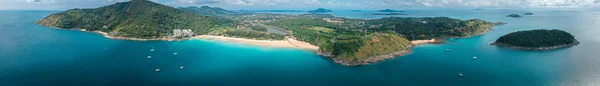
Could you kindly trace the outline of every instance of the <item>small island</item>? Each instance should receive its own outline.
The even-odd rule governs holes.
[[[507,17],[517,18],[521,18],[521,16],[517,14],[509,14],[511,15],[507,15]]]
[[[574,37],[574,36],[567,32],[560,30],[555,30],[537,29],[539,30],[534,30],[522,31],[514,32],[500,37],[496,42],[490,44],[504,47],[512,49],[525,50],[549,50],[568,47],[575,46],[579,44],[579,43]]]
[[[334,12],[331,10],[322,8],[318,8],[318,9],[310,11],[307,12],[311,13],[325,13]]]
[[[399,13],[375,13],[372,15],[405,15],[407,14]]]
[[[350,12],[362,12],[362,10],[347,10]]]
[[[405,12],[403,11],[393,10],[389,9],[385,9],[383,10],[378,10],[378,12]]]
[[[526,15],[533,15],[533,13],[529,12],[527,13],[524,14]]]

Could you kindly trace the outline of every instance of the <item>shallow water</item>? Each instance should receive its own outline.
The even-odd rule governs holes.
[[[445,16],[462,19],[479,18],[489,21],[509,23],[502,26],[497,26],[494,31],[470,38],[449,39],[447,44],[440,45],[428,44],[417,46],[412,54],[365,66],[349,67],[339,65],[332,62],[327,58],[318,56],[310,51],[287,48],[272,48],[205,40],[189,40],[172,42],[162,41],[132,41],[108,39],[96,34],[72,30],[56,30],[31,23],[57,11],[0,11],[0,78],[0,86],[28,86],[32,85],[79,86],[107,85],[114,86],[147,85],[178,85],[182,86],[199,85],[417,85],[422,86],[426,85],[441,86],[451,85],[472,86],[498,86],[549,85],[553,86],[560,85],[598,85],[600,81],[600,57],[600,52],[596,50],[600,48],[600,18],[600,12],[590,11],[551,11],[489,10],[476,11],[472,10],[414,10],[401,17],[426,17]],[[561,29],[574,34],[581,44],[574,47],[548,51],[525,51],[511,50],[489,45],[488,44],[504,34],[520,30],[537,29],[541,28],[554,29]],[[341,12],[333,13],[338,16],[354,18],[380,18],[386,16],[374,16],[367,12],[354,14]],[[508,18],[503,16],[513,13],[521,14],[525,12],[532,12],[536,14],[519,18]],[[457,77],[459,72],[465,73],[465,77]],[[148,51],[153,45],[156,51]],[[153,59],[146,59],[147,55],[152,55]],[[161,68],[161,72],[153,72],[157,68]],[[478,60],[473,60],[472,56],[477,56]],[[451,52],[444,52],[447,47]],[[186,66],[182,71],[179,66]],[[174,51],[179,54],[173,56]]]

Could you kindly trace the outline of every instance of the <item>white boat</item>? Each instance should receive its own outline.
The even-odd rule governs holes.
[[[180,66],[180,70],[183,70],[184,68],[184,66]]]
[[[179,53],[176,52],[172,54],[176,55]]]
[[[472,58],[475,60],[478,58],[475,56]]]
[[[147,56],[148,59],[151,59],[153,57],[151,56]]]
[[[458,75],[460,77],[464,77],[464,73],[463,75],[461,71]]]
[[[160,72],[160,69],[158,68],[154,70],[156,71],[154,72]]]
[[[152,49],[151,47],[150,51],[154,51],[154,47],[152,45]]]
[[[447,52],[451,51],[449,50],[451,49],[446,49]]]

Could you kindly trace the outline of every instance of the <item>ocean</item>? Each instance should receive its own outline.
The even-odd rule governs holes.
[[[233,85],[262,86],[363,86],[367,85],[386,86],[534,86],[581,86],[600,85],[600,34],[600,11],[558,10],[522,10],[497,9],[493,10],[407,10],[405,15],[400,15],[396,17],[438,17],[443,16],[461,19],[479,18],[487,21],[508,23],[506,25],[496,26],[493,31],[469,38],[460,38],[448,39],[446,45],[427,44],[416,46],[411,54],[364,66],[349,67],[333,63],[330,59],[316,55],[311,51],[289,48],[276,48],[215,41],[194,39],[181,41],[134,41],[109,39],[97,34],[73,30],[58,30],[34,24],[33,22],[57,11],[0,11],[0,86],[131,86],[135,85],[152,86],[229,86]],[[533,29],[560,29],[572,33],[581,43],[577,46],[568,48],[546,51],[526,51],[514,50],[488,45],[504,34],[521,30],[530,30]],[[372,19],[390,16],[370,15],[376,11],[353,12],[335,11],[331,14],[342,17]],[[523,15],[523,18],[509,18],[504,16],[511,14],[522,14],[529,11],[536,15]],[[160,68],[161,72],[154,72],[156,68]],[[477,56],[478,60],[473,60],[472,56]],[[465,77],[457,77],[462,72]],[[151,59],[145,58],[151,54]],[[444,50],[451,49],[450,53]],[[153,47],[155,51],[149,51]],[[183,70],[178,68],[184,66]]]

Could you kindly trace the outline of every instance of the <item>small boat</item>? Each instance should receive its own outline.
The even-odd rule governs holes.
[[[108,50],[110,48],[105,48],[105,50]]]
[[[458,75],[460,77],[464,77],[464,73],[463,75],[461,71]]]
[[[153,57],[151,56],[147,56],[148,59],[151,59]]]
[[[451,49],[446,49],[447,52],[451,51],[449,50]]]
[[[475,56],[472,58],[475,60],[478,58]]]
[[[184,66],[180,66],[180,70],[183,70],[184,68]]]
[[[153,52],[154,51],[154,47],[152,46],[153,47],[149,50]]]
[[[172,54],[176,55],[179,53],[176,52]]]
[[[160,69],[158,68],[154,70],[156,71],[154,72],[160,72]]]

